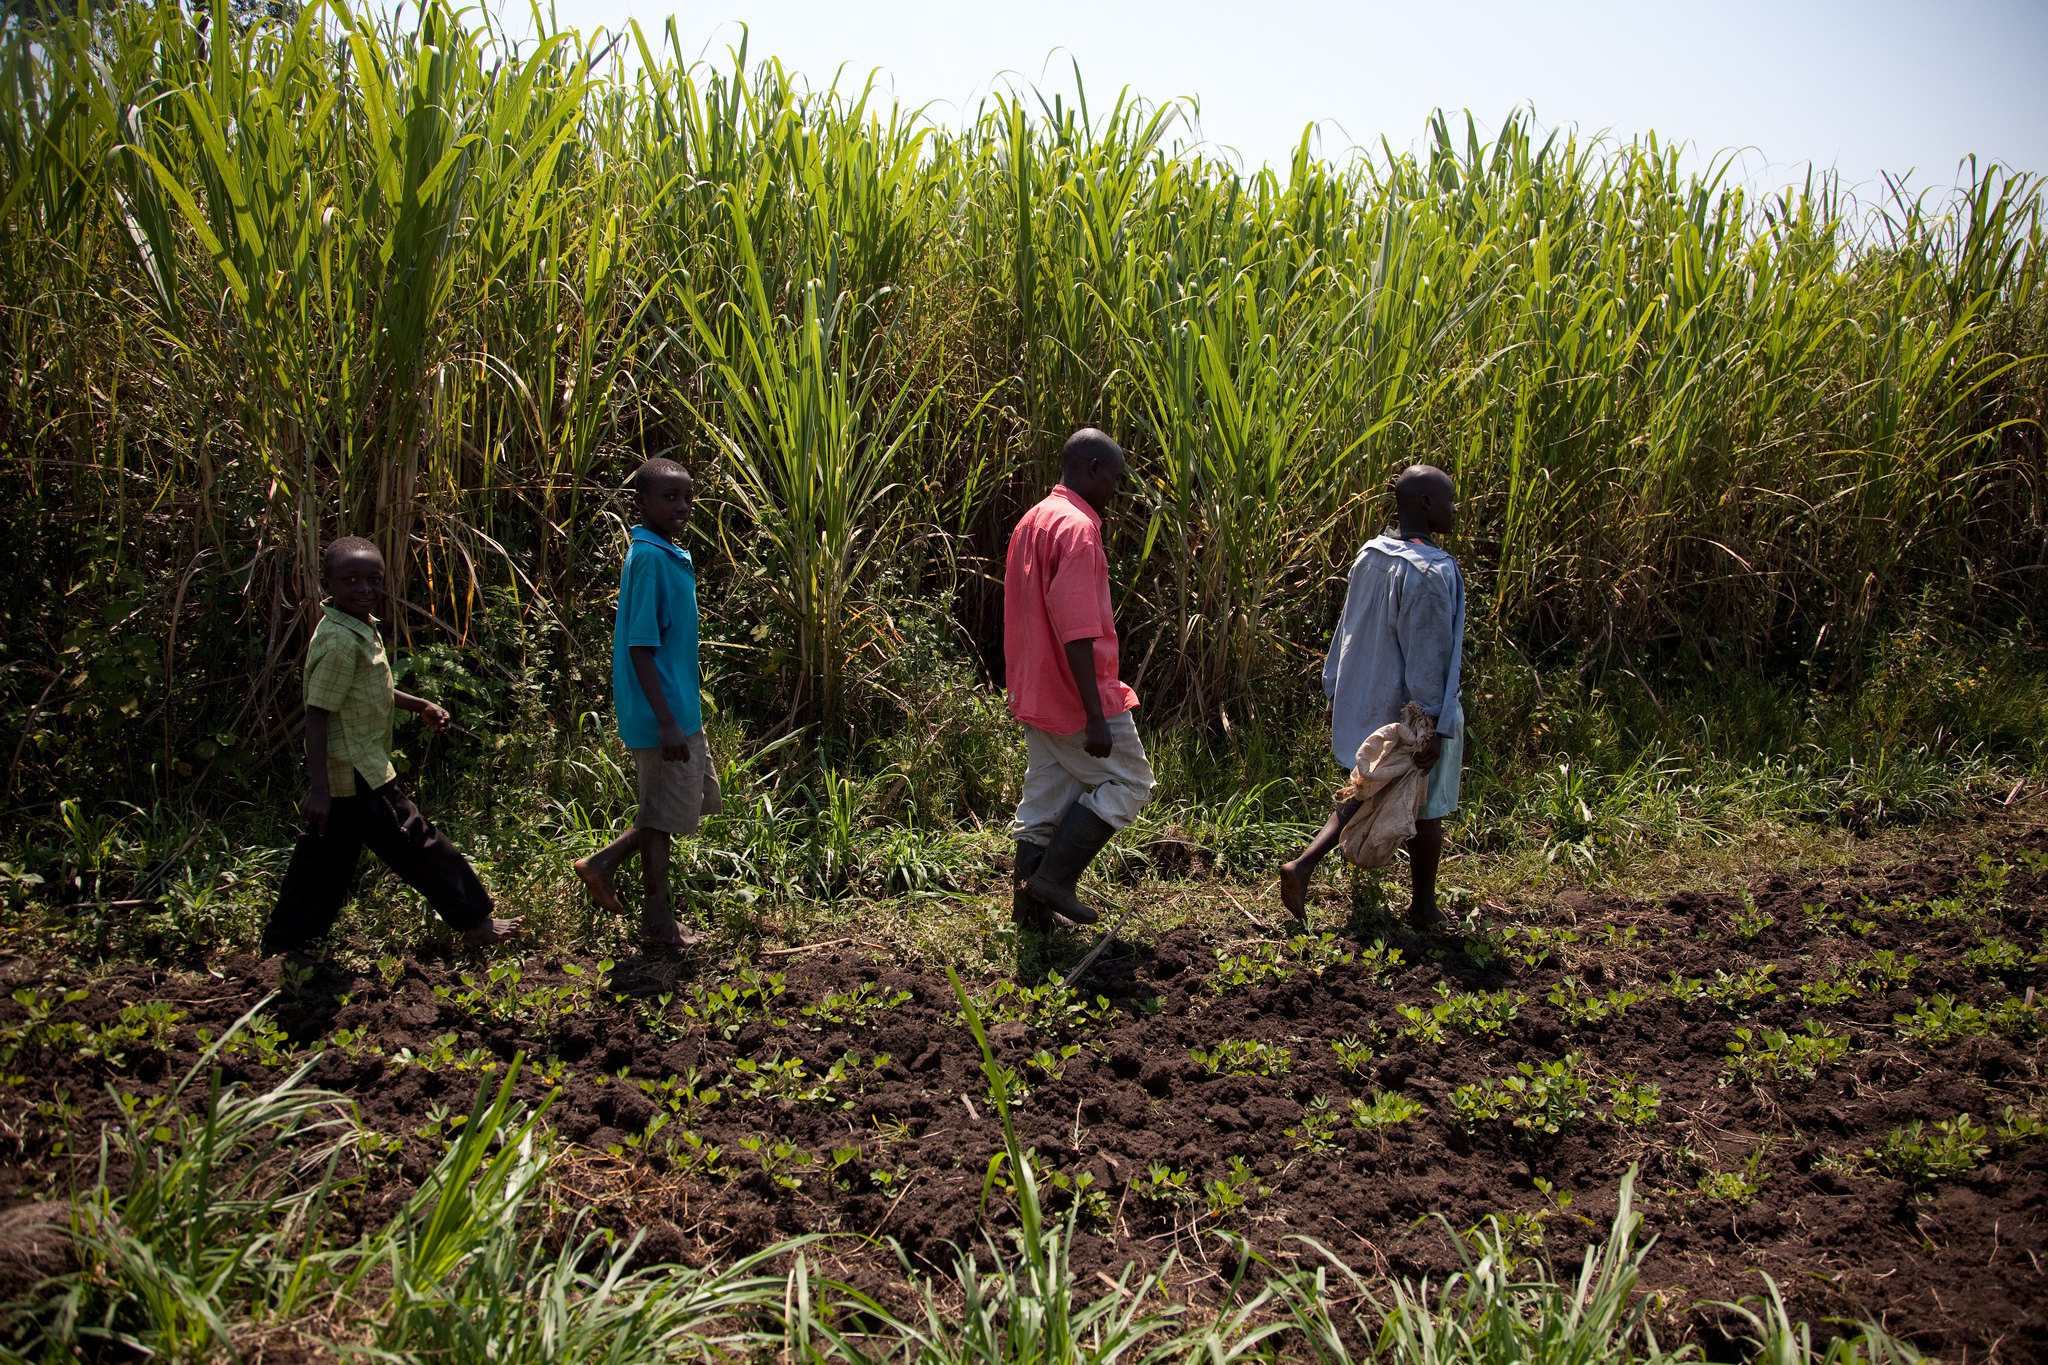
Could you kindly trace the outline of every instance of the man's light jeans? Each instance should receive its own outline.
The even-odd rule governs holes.
[[[1097,759],[1085,751],[1085,730],[1062,736],[1025,725],[1028,765],[1012,831],[1016,841],[1046,846],[1077,798],[1113,829],[1127,828],[1149,801],[1156,781],[1136,729],[1133,712],[1126,712],[1106,720],[1113,746],[1109,757]]]

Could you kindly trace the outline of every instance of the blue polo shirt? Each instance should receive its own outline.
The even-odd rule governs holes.
[[[660,746],[659,723],[634,670],[629,650],[633,646],[651,646],[668,705],[686,735],[701,731],[699,648],[699,623],[693,563],[689,554],[646,527],[635,527],[622,570],[616,617],[613,658],[614,698],[621,740],[629,750]]]

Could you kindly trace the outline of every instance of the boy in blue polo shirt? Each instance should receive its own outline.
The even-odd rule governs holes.
[[[694,834],[703,816],[720,812],[723,803],[701,721],[698,612],[693,561],[679,545],[693,506],[693,484],[687,470],[670,460],[658,458],[645,462],[625,484],[635,494],[642,524],[634,529],[622,570],[616,617],[613,662],[614,694],[620,737],[636,762],[639,805],[633,828],[603,849],[572,864],[599,906],[616,913],[624,911],[611,877],[620,863],[636,851],[642,860],[642,938],[649,947],[693,946],[701,936],[678,925],[669,899],[670,836]]]

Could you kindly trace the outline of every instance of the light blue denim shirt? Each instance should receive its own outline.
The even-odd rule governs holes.
[[[1355,763],[1358,748],[1373,730],[1399,719],[1404,705],[1413,699],[1447,737],[1457,733],[1463,715],[1457,703],[1465,613],[1465,590],[1455,558],[1433,545],[1382,534],[1363,545],[1350,570],[1345,605],[1326,658],[1324,690],[1331,707],[1332,750],[1338,765],[1349,770]]]

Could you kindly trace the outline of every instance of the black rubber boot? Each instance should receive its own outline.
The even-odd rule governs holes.
[[[1046,851],[1043,846],[1019,841],[1016,845],[1013,872],[1013,922],[1021,927],[1040,932],[1050,931],[1054,927],[1051,913],[1024,889],[1024,884],[1040,867]]]
[[[1078,801],[1065,815],[1035,875],[1026,881],[1025,888],[1040,904],[1074,924],[1089,925],[1098,921],[1098,912],[1077,900],[1075,890],[1079,877],[1115,833],[1114,828]]]

